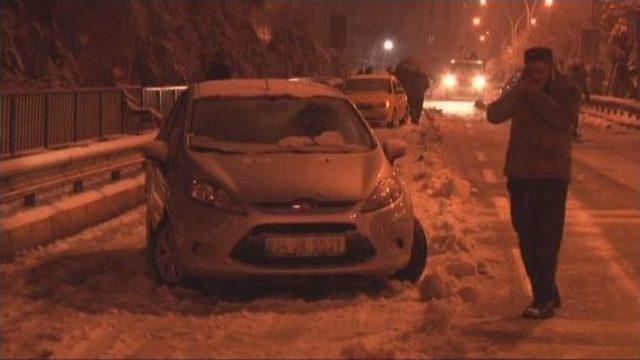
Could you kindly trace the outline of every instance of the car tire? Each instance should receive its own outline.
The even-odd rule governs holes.
[[[407,281],[415,284],[421,277],[427,264],[428,250],[427,238],[424,229],[418,220],[414,218],[414,239],[411,250],[411,256],[408,264],[403,268],[396,272],[393,276],[394,279],[402,281]]]
[[[176,286],[184,284],[187,277],[183,267],[180,263],[177,257],[175,243],[172,237],[172,232],[170,226],[166,220],[163,220],[158,226],[151,236],[147,249],[149,262],[158,281],[169,286]]]

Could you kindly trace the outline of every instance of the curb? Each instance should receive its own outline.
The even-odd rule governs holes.
[[[8,218],[0,219],[0,261],[5,262],[10,261],[16,254],[26,250],[51,243],[61,238],[69,236],[114,217],[143,203],[144,199],[144,173],[134,178],[119,181],[96,190],[87,191],[45,206],[22,212]]]

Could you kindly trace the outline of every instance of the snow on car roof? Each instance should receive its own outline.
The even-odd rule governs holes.
[[[194,98],[215,97],[249,97],[272,96],[313,97],[318,96],[341,98],[346,98],[341,93],[334,89],[325,85],[303,81],[291,81],[284,79],[233,79],[229,80],[216,80],[199,83],[194,85]]]
[[[355,79],[389,79],[394,76],[393,75],[386,73],[376,73],[372,74],[362,74],[353,76],[348,80]]]

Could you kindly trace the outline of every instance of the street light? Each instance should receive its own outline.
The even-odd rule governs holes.
[[[553,0],[544,0],[544,5],[547,7],[551,7],[553,4]]]
[[[486,37],[485,35],[481,35],[480,34],[479,39],[481,42],[485,42],[486,38]]]
[[[394,48],[394,44],[392,40],[387,39],[387,40],[384,41],[383,46],[384,50],[386,51],[390,51]]]
[[[487,0],[479,0],[480,6],[486,6],[487,4]]]
[[[481,18],[477,16],[475,17],[474,17],[472,21],[474,26],[480,26],[481,24]]]
[[[535,18],[531,18],[530,23],[533,27],[534,26],[537,24],[537,19]]]

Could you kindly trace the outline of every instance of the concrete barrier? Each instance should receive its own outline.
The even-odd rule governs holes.
[[[49,205],[23,211],[15,215],[0,220],[0,259],[4,262],[10,260],[17,254],[23,251],[51,243],[61,238],[72,235],[90,227],[112,218],[144,202],[144,173],[134,178],[127,179],[106,185],[99,189],[87,191],[61,200]]]

